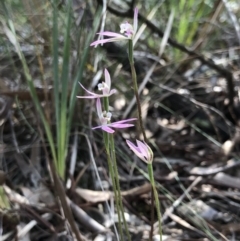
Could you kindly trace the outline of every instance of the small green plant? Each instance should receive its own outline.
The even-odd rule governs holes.
[[[88,55],[90,42],[94,33],[95,33],[99,23],[98,19],[100,15],[100,9],[97,11],[93,27],[91,32],[88,32],[82,52],[79,55],[78,66],[76,67],[77,71],[73,77],[73,81],[69,81],[70,74],[69,76],[70,67],[69,69],[71,54],[71,29],[73,29],[72,17],[72,3],[70,0],[66,7],[66,12],[60,16],[59,15],[58,1],[54,0],[52,6],[52,24],[53,28],[52,33],[52,53],[53,73],[52,77],[53,81],[53,100],[54,112],[56,123],[56,143],[53,129],[45,112],[40,103],[30,70],[24,55],[20,46],[14,23],[11,16],[11,5],[6,5],[4,1],[1,3],[5,12],[6,18],[1,20],[8,38],[15,48],[23,67],[23,71],[33,100],[44,127],[47,141],[49,144],[54,165],[60,177],[64,180],[65,176],[66,159],[68,152],[69,137],[71,129],[76,100],[76,95],[79,87],[78,83],[82,78]],[[60,51],[59,40],[60,36],[59,29],[59,21],[63,21],[64,27],[64,44],[63,51],[60,56]],[[61,64],[58,62],[61,56],[63,60]]]

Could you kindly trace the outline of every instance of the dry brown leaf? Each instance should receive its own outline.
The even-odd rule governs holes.
[[[107,191],[96,191],[85,189],[80,188],[76,188],[76,193],[82,198],[86,201],[93,203],[103,202],[109,200],[112,196],[113,198],[113,192]],[[139,196],[143,194],[147,193],[151,191],[151,185],[150,183],[146,183],[142,185],[126,191],[121,192],[122,196],[127,197],[132,197]]]
[[[86,201],[93,203],[103,202],[109,200],[113,195],[113,193],[109,191],[95,191],[87,189],[77,188],[76,189],[76,193],[82,198]]]

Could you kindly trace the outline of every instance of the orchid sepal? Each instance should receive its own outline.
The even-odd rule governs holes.
[[[138,140],[136,140],[137,144],[137,146],[130,141],[128,140],[126,140],[127,144],[132,151],[142,160],[148,164],[151,164],[153,160],[153,153],[150,147],[144,142],[142,142]]]

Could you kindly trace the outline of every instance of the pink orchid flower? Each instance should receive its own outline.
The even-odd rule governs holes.
[[[127,140],[126,141],[131,150],[142,160],[148,164],[151,164],[153,160],[153,153],[150,147],[144,142],[137,140],[136,139],[137,145],[136,147],[131,141]]]
[[[133,26],[127,22],[121,24],[120,27],[120,32],[121,34],[113,32],[105,31],[98,33],[101,36],[105,36],[110,37],[110,38],[98,40],[90,44],[90,46],[97,46],[100,44],[102,44],[110,42],[115,42],[125,40],[133,39],[136,33],[138,25],[138,10],[136,7],[134,10],[134,15]]]
[[[108,97],[117,92],[116,89],[112,89],[111,91],[111,79],[109,73],[107,69],[106,68],[104,72],[105,76],[105,82],[98,84],[98,88],[101,92],[102,90],[102,94],[96,94],[87,90],[80,82],[81,87],[88,93],[91,94],[88,96],[77,96],[77,98],[82,98],[91,99],[104,97]]]
[[[111,119],[112,114],[110,112],[102,111],[101,103],[100,98],[98,98],[96,104],[98,117],[99,117],[101,125],[93,128],[91,129],[96,129],[100,128],[104,131],[109,132],[107,133],[112,133],[116,132],[111,128],[115,128],[118,129],[130,127],[135,126],[132,124],[126,123],[128,122],[136,120],[136,118],[133,118],[124,120],[111,123],[109,123]]]

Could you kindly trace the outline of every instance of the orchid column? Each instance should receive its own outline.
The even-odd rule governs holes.
[[[106,68],[104,72],[105,74],[105,81],[98,85],[98,89],[103,92],[100,94],[96,94],[85,89],[85,87],[80,84],[83,89],[90,95],[86,96],[76,96],[79,98],[93,99],[97,99],[96,104],[97,113],[100,121],[100,125],[91,129],[102,129],[103,133],[105,149],[106,149],[107,159],[109,170],[114,192],[119,222],[118,221],[119,226],[120,236],[122,241],[126,241],[123,234],[122,223],[123,220],[125,230],[127,237],[128,241],[131,241],[131,239],[125,219],[124,212],[121,195],[117,166],[114,141],[113,134],[116,131],[113,129],[118,129],[131,127],[135,125],[128,123],[137,119],[135,118],[127,119],[111,123],[111,119],[112,115],[109,111],[109,98],[112,94],[117,93],[115,89],[111,90],[111,78]],[[103,112],[100,98],[103,98],[104,111]]]

